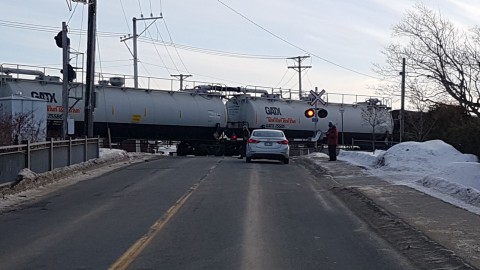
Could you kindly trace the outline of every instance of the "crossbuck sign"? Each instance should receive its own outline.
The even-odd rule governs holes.
[[[311,106],[313,106],[317,104],[319,101],[322,105],[326,105],[326,103],[321,97],[325,92],[325,90],[323,89],[318,93],[312,90],[310,90],[311,95],[313,96],[313,100],[310,103]]]

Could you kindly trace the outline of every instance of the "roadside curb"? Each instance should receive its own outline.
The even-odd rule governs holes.
[[[480,239],[480,232],[476,228],[480,217],[409,187],[394,185],[375,177],[364,174],[361,168],[341,161],[333,163],[318,164],[310,158],[300,158],[296,160],[308,169],[324,187],[329,189],[340,199],[357,215],[375,231],[422,269],[480,269],[480,247],[475,244],[476,238]],[[437,223],[446,222],[443,226]],[[323,162],[323,158],[315,159]],[[466,241],[473,240],[473,244]]]

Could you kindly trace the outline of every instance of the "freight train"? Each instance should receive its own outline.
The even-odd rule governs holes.
[[[109,80],[102,80],[94,88],[94,135],[109,138],[114,142],[130,139],[169,140],[178,142],[177,155],[193,154],[198,155],[214,154],[219,155],[238,155],[241,142],[242,127],[246,126],[251,130],[261,128],[271,128],[283,130],[290,142],[321,140],[329,122],[335,123],[345,144],[350,143],[352,139],[372,139],[372,127],[362,119],[362,111],[372,106],[378,110],[389,111],[388,107],[380,103],[378,99],[369,99],[364,102],[349,104],[330,102],[321,107],[328,111],[328,116],[317,121],[304,117],[305,110],[312,107],[307,100],[296,100],[283,98],[281,94],[270,94],[265,90],[231,87],[207,86],[199,86],[180,91],[138,89],[124,86],[123,77],[114,77]],[[48,137],[60,136],[62,114],[62,83],[58,77],[46,75],[39,71],[14,68],[0,67],[0,97],[20,95],[47,100]],[[80,83],[71,83],[69,93],[69,116],[74,122],[74,136],[84,135],[84,85]],[[391,134],[393,124],[389,113],[382,116],[388,118],[375,128],[375,133],[381,134],[388,130]],[[34,79],[19,75],[35,75]]]

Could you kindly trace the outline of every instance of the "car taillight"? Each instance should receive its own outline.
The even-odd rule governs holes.
[[[232,135],[231,138],[231,140],[237,140],[237,136],[236,135]]]
[[[277,143],[286,145],[290,142],[287,140],[281,140],[283,141],[278,141]]]
[[[250,139],[249,138],[248,143],[255,143],[253,144],[258,143],[259,143],[259,141],[254,139]]]

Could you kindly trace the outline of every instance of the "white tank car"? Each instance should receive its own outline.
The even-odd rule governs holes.
[[[247,94],[233,97],[226,104],[228,115],[228,122],[233,129],[241,128],[242,125],[247,125],[250,129],[265,128],[271,128],[283,130],[289,138],[305,138],[312,137],[314,133],[315,125],[311,118],[307,118],[304,114],[307,109],[314,108],[308,101],[292,100],[286,100],[272,95],[260,97],[253,97]],[[378,104],[378,100],[369,100],[365,102],[354,104],[328,103],[325,105],[318,105],[319,109],[323,108],[328,112],[328,116],[324,118],[319,118],[317,124],[317,129],[325,133],[328,129],[328,123],[332,122],[336,125],[339,132],[344,134],[345,143],[350,143],[352,138],[357,139],[372,139],[372,125],[367,121],[368,110],[369,106],[375,106],[379,118],[375,128],[375,134],[383,134],[387,131],[392,132],[393,125],[391,116],[387,107]],[[362,111],[364,111],[364,115],[362,118]]]
[[[94,129],[95,135],[106,136],[109,128],[112,138],[124,139],[131,138],[169,139],[174,140],[197,139],[209,140],[214,139],[214,134],[222,127],[226,126],[227,117],[225,107],[220,95],[213,94],[177,91],[153,90],[147,90],[108,85],[95,85],[95,92]],[[62,118],[62,84],[58,80],[32,79],[13,79],[4,77],[3,82],[0,86],[0,96],[8,96],[15,94],[48,100],[48,119],[52,130],[59,129],[59,122]],[[70,111],[69,116],[75,120],[76,134],[83,134],[84,108],[84,90],[82,84],[75,84],[70,91],[70,98]]]

